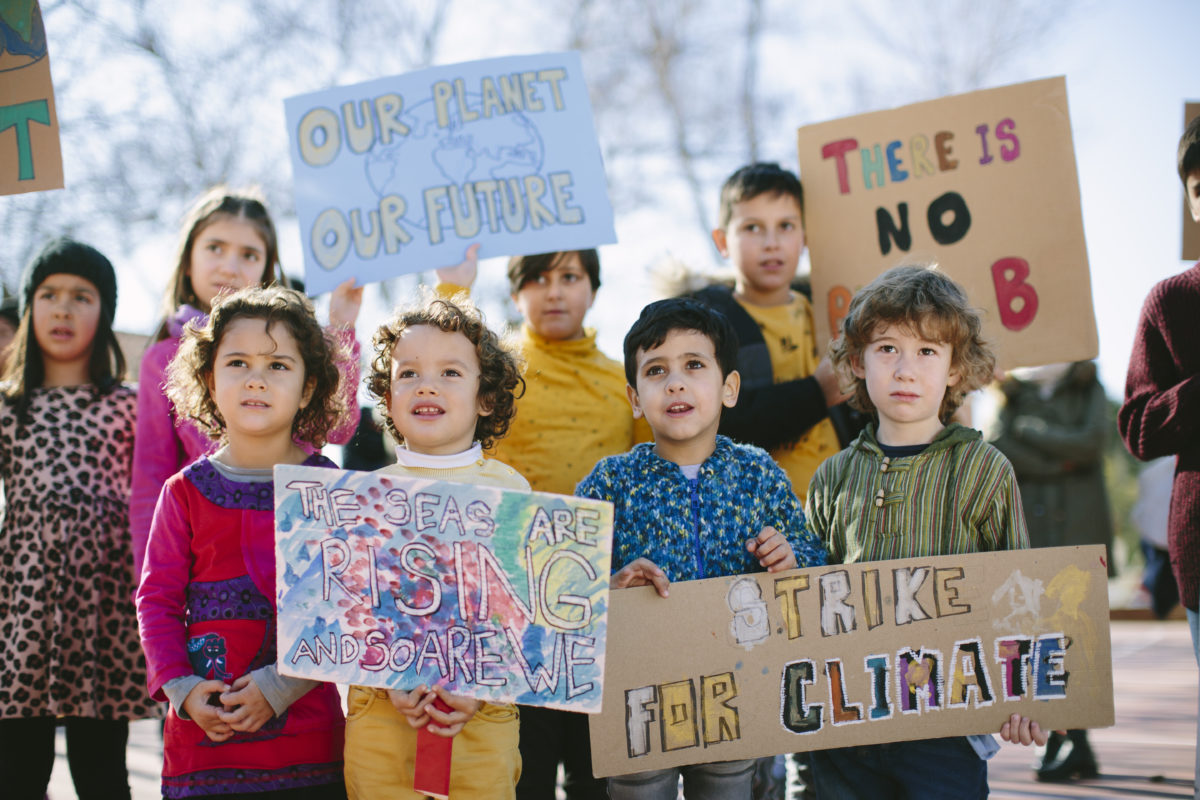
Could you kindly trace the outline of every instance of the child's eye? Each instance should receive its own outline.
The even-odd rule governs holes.
[[[257,263],[260,259],[260,254],[256,251],[248,251],[243,256],[244,260]]]
[[[280,370],[285,371],[290,370],[290,365],[284,362],[280,361],[275,361],[270,363],[270,368],[274,370]]]
[[[755,222],[753,223],[747,223],[743,225],[742,230],[748,233],[757,233],[761,231],[761,225]]]
[[[229,359],[226,363],[228,367],[241,367],[246,366],[246,362],[242,359],[238,358]]]
[[[209,252],[216,253],[220,253],[222,249],[221,244],[214,242],[207,244],[206,248]]]
[[[397,378],[402,379],[415,378],[417,373],[412,369],[404,369],[397,374]]]
[[[644,371],[644,376],[656,376],[664,373],[665,372],[664,368],[658,365],[652,365],[654,366],[647,367]]]
[[[780,226],[783,230],[788,231],[794,230],[797,227],[795,223],[791,221],[784,221]]]
[[[75,295],[75,301],[84,304],[90,305],[92,301],[92,296],[87,293],[79,293]]]
[[[452,377],[461,377],[462,373],[458,370],[454,368],[447,368],[442,372],[443,376]]]
[[[582,278],[577,273],[569,272],[564,274],[562,278],[564,282],[569,283],[573,283],[577,282]]]
[[[692,359],[694,360],[689,360],[686,364],[687,369],[692,370],[696,370],[705,368],[706,364],[702,361],[697,359]]]

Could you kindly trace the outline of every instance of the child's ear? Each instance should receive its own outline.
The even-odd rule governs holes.
[[[478,416],[483,417],[490,416],[494,411],[493,407],[479,398],[477,398],[476,405],[476,412]]]
[[[740,390],[740,373],[736,370],[732,370],[725,378],[722,390],[722,402],[725,407],[733,408],[736,404]]]
[[[723,258],[728,256],[728,251],[726,231],[722,228],[717,228],[712,230],[712,239],[714,244]]]
[[[306,381],[299,408],[305,410],[311,401],[316,385],[316,377],[311,377]]]
[[[854,375],[861,380],[865,380],[865,370],[862,365],[862,360],[860,355],[850,355],[848,359],[850,368]]]
[[[947,388],[953,387],[959,383],[961,376],[959,370],[955,367],[950,370],[948,374],[947,384]]]
[[[627,384],[626,388],[627,392],[627,396],[631,405],[634,419],[641,418],[644,414],[639,402],[638,395],[636,388]]]

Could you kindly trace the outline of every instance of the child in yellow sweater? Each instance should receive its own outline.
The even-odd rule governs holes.
[[[378,471],[390,474],[528,490],[528,483],[510,466],[483,456],[483,449],[504,435],[513,417],[515,395],[521,382],[516,358],[502,346],[473,307],[435,298],[421,307],[398,314],[377,331],[369,388],[386,414],[386,427],[397,443],[397,463]],[[345,772],[349,800],[386,800],[424,797],[413,790],[419,728],[454,740],[448,792],[457,800],[503,800],[513,797],[521,766],[518,748],[518,713],[514,705],[487,703],[422,685],[403,691],[351,685],[347,700]],[[435,700],[441,700],[450,710],[439,710]]]
[[[494,455],[526,477],[535,491],[570,494],[601,458],[625,452],[638,442],[653,440],[645,419],[634,419],[626,394],[624,366],[602,353],[596,345],[596,332],[583,325],[601,282],[598,252],[590,249],[513,257],[507,266],[512,299],[524,317],[517,343],[524,360],[525,394],[518,400],[518,412],[507,435],[495,445]],[[605,781],[593,778],[586,715],[566,711],[522,706],[520,747],[524,770],[517,788],[518,800],[553,799],[558,765],[564,764],[567,799],[607,798]],[[476,275],[476,246],[472,246],[462,264],[439,271],[438,293],[442,296],[469,288]]]

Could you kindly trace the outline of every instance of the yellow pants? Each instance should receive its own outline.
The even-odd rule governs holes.
[[[424,796],[413,790],[417,732],[392,705],[385,690],[351,685],[348,692],[345,761],[345,777],[349,800],[391,800],[395,798],[418,800]],[[485,703],[453,740],[450,794],[452,799],[513,800],[521,769],[518,713],[515,706]]]

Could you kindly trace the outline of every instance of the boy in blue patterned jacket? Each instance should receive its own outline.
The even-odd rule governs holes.
[[[667,597],[670,582],[740,574],[765,569],[770,572],[825,564],[825,548],[806,527],[804,515],[787,477],[764,450],[716,435],[723,408],[735,405],[741,378],[734,368],[738,346],[731,324],[721,313],[688,298],[672,298],[647,305],[625,338],[624,357],[628,393],[635,417],[645,416],[656,441],[637,445],[630,452],[602,459],[579,485],[575,494],[614,503],[613,588],[654,584],[660,596]],[[684,777],[686,798],[749,798],[754,759],[696,765],[624,775],[608,780],[612,799],[674,797],[680,774]]]

